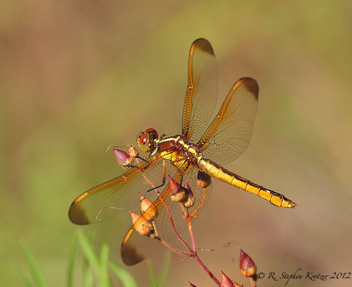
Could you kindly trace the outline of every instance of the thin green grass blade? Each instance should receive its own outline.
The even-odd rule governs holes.
[[[94,285],[94,280],[92,272],[90,267],[89,260],[85,257],[83,258],[82,271],[82,276],[83,286],[88,287],[93,287]]]
[[[149,273],[150,280],[151,282],[151,286],[154,287],[158,287],[158,280],[154,264],[153,263],[151,260],[147,260],[147,264]]]
[[[20,268],[16,266],[16,269],[15,270],[18,275],[25,283],[27,287],[35,287],[35,285],[31,280]]]
[[[129,272],[121,267],[115,263],[114,262],[110,262],[109,265],[112,270],[116,275],[122,282],[124,287],[137,287],[137,283]]]
[[[31,275],[33,279],[35,286],[41,287],[45,287],[48,286],[48,285],[38,266],[32,253],[25,243],[20,243],[20,244],[24,253],[25,253],[27,263],[29,267]]]
[[[78,232],[77,235],[78,241],[84,255],[88,261],[90,266],[97,272],[99,272],[99,264],[100,266],[99,260],[91,244],[86,237],[82,232]]]
[[[73,285],[73,278],[74,270],[77,254],[77,245],[78,247],[77,241],[77,237],[75,236],[72,241],[70,250],[69,255],[68,267],[67,272],[67,287],[72,287]]]
[[[158,282],[160,287],[165,286],[167,278],[171,263],[172,253],[171,251],[166,251],[164,257],[162,268],[160,273]]]
[[[99,278],[100,286],[108,286],[106,287],[112,286],[111,279],[110,281],[108,269],[109,265],[109,247],[107,243],[106,242],[102,242],[102,246],[100,259],[100,263],[99,274],[98,273]]]

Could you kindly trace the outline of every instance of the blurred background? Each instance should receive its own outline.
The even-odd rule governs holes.
[[[348,1],[190,1],[38,1],[2,1],[0,12],[0,111],[1,191],[0,278],[3,286],[23,286],[15,271],[16,266],[26,271],[27,266],[20,242],[27,244],[34,254],[45,277],[51,286],[64,286],[70,245],[77,229],[95,233],[109,243],[111,249],[110,258],[121,265],[119,250],[123,236],[130,225],[128,215],[123,215],[103,223],[85,227],[72,225],[67,216],[69,205],[79,194],[96,185],[121,174],[123,170],[116,162],[112,153],[105,153],[106,147],[120,140],[135,143],[136,134],[152,126],[161,133],[180,134],[182,109],[187,80],[187,64],[190,45],[197,38],[204,37],[212,43],[217,58],[220,74],[220,104],[235,81],[246,75],[257,80],[260,88],[258,112],[251,144],[242,157],[226,167],[242,176],[285,195],[298,204],[294,211],[277,208],[259,198],[225,184],[213,181],[212,197],[194,226],[197,246],[216,250],[201,253],[201,258],[219,279],[221,270],[240,284],[250,285],[238,272],[239,249],[235,246],[223,248],[224,243],[235,240],[252,257],[261,272],[292,273],[301,268],[300,275],[309,272],[331,275],[335,272],[352,272],[352,264],[350,243],[352,238],[351,204],[352,118],[352,56],[352,3]],[[178,263],[181,257],[173,255],[167,286],[187,286],[189,280],[198,286],[215,286],[203,270],[191,259]],[[290,280],[291,286],[350,286],[350,280],[311,281],[307,280]],[[136,266],[127,268],[141,286],[148,286],[147,263],[143,262]],[[276,281],[264,279],[258,282],[258,286],[284,286],[285,280]],[[162,246],[154,260],[157,267],[164,250]]]

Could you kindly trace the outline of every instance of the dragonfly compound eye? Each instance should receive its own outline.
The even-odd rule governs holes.
[[[142,132],[141,132],[137,138],[137,143],[141,150],[145,152],[150,152],[151,150],[154,146],[154,139],[155,141],[158,137],[158,134],[155,129],[150,128]]]

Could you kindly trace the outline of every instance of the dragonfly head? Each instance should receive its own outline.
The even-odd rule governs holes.
[[[149,128],[139,134],[137,138],[137,143],[140,149],[145,152],[149,152],[154,148],[155,144],[155,142],[158,138],[158,134],[156,130],[151,128]]]

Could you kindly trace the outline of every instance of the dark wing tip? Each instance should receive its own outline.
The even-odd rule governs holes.
[[[212,47],[209,41],[203,38],[198,38],[200,39],[195,40],[192,45],[193,45],[197,48],[204,52],[209,54],[214,55],[214,52]]]
[[[75,204],[74,205],[75,201],[70,207],[68,215],[71,222],[78,225],[85,225],[90,224],[92,223],[86,215],[85,212],[76,205]]]
[[[253,79],[248,77],[245,77],[240,79],[247,90],[251,93],[252,93],[256,100],[258,100],[259,91],[259,87],[257,82]]]
[[[138,253],[136,249],[132,246],[126,245],[123,242],[121,249],[121,256],[125,265],[131,266],[137,264],[145,259],[145,258],[142,254]]]

